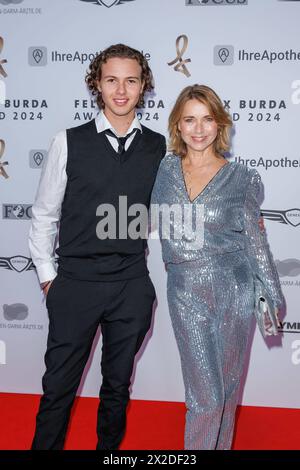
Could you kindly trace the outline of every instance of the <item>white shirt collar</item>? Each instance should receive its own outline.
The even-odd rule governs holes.
[[[98,133],[103,132],[106,130],[110,129],[117,137],[120,137],[116,131],[112,126],[102,110],[100,112],[95,119],[96,128]],[[142,128],[139,120],[136,114],[128,130],[127,131],[126,135],[133,131],[134,129],[138,129],[142,134]]]

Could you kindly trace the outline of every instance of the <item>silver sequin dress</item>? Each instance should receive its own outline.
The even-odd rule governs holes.
[[[253,313],[254,299],[253,276],[257,271],[265,283],[276,305],[280,307],[283,301],[278,274],[267,242],[265,232],[260,230],[258,223],[260,213],[259,200],[261,189],[261,179],[257,171],[236,163],[228,163],[224,165],[196,198],[191,202],[188,197],[182,171],[181,158],[175,155],[167,155],[162,161],[158,172],[151,199],[152,204],[176,204],[203,205],[204,240],[202,249],[190,249],[190,237],[164,239],[159,225],[163,258],[168,272],[167,292],[170,315],[180,355],[185,389],[186,408],[185,449],[231,449],[239,388]],[[171,234],[177,224],[175,217],[171,224]]]

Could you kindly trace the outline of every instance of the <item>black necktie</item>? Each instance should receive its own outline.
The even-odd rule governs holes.
[[[137,131],[137,129],[133,129],[130,133],[123,137],[117,137],[115,133],[109,129],[108,128],[105,132],[105,134],[115,138],[118,142],[118,152],[116,152],[120,155],[124,153],[125,153],[125,145],[127,140],[131,135]]]

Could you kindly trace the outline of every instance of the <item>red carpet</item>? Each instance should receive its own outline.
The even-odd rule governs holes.
[[[185,406],[181,403],[135,400],[129,405],[127,431],[121,449],[136,450],[140,449],[151,450],[179,450],[183,448],[183,434]],[[234,449],[244,450],[265,449],[286,449],[291,450],[300,449],[300,410],[294,409],[265,408],[259,407],[243,407],[238,408],[234,445]],[[29,449],[34,429],[35,417],[39,402],[39,396],[35,395],[7,394],[0,393],[1,424],[0,431],[0,450],[24,450]],[[66,449],[94,449],[96,444],[96,415],[98,400],[93,398],[77,398],[74,408],[69,432],[66,444]]]

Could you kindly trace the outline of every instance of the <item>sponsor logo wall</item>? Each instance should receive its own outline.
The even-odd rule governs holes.
[[[149,62],[155,77],[155,91],[147,97],[144,108],[138,110],[138,116],[142,123],[167,135],[167,118],[178,94],[187,84],[206,83],[218,92],[234,121],[230,159],[257,169],[261,173],[265,191],[262,211],[269,240],[278,269],[287,306],[282,318],[281,335],[264,343],[253,323],[252,349],[244,379],[244,389],[239,401],[246,405],[285,407],[299,407],[300,370],[300,321],[299,312],[300,278],[299,122],[300,114],[299,29],[300,1],[258,0],[136,0],[63,0],[56,2],[45,0],[0,0],[0,234],[0,358],[1,392],[40,393],[48,326],[47,311],[28,249],[28,235],[32,207],[41,171],[53,136],[62,129],[82,124],[97,115],[97,107],[85,86],[84,77],[90,61],[101,50],[113,43],[124,42],[142,51]],[[166,276],[162,260],[159,240],[150,239],[148,261],[158,300],[151,331],[137,359],[132,397],[141,399],[185,401],[179,358],[168,314],[166,298]],[[101,380],[100,373],[101,335],[99,331],[79,392],[84,396],[97,396]]]

